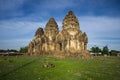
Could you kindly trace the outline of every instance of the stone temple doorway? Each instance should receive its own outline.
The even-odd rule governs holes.
[[[60,40],[58,43],[58,50],[61,51],[62,51],[62,42]]]

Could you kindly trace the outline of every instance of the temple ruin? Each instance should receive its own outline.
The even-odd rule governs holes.
[[[29,47],[28,51],[29,55],[48,55],[46,54],[57,55],[55,54],[59,55],[68,56],[72,55],[83,56],[89,55],[89,52],[87,50],[88,38],[85,32],[83,33],[80,29],[80,27],[79,22],[77,18],[72,11],[69,11],[63,20],[62,25],[62,30],[60,31],[58,27],[57,23],[54,18],[50,18],[45,27],[45,30],[41,29],[43,28],[38,28],[36,32],[35,33],[34,39],[29,43]]]

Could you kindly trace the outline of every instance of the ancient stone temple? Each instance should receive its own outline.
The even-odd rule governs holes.
[[[61,55],[61,54],[66,56],[75,55],[77,54],[77,56],[80,55],[80,56],[84,56],[88,54],[89,54],[87,50],[88,37],[87,36],[85,32],[83,34],[82,31],[81,32],[80,27],[79,22],[77,18],[72,11],[69,11],[68,13],[63,20],[62,25],[62,29],[63,30],[59,31],[57,23],[54,18],[50,18],[45,27],[45,30],[41,29],[43,28],[38,28],[36,32],[33,40],[29,43],[29,47],[28,51],[29,55],[44,55],[49,54],[54,55],[58,54],[56,55]]]

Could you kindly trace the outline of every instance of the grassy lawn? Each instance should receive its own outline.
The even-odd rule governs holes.
[[[25,56],[19,57],[10,57],[4,56],[6,57],[0,57],[0,80],[120,80],[120,57],[96,57],[93,59],[87,59],[69,58],[61,58],[43,57],[29,57]]]

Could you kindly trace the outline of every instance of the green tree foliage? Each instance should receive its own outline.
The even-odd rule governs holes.
[[[104,46],[102,51],[102,55],[109,55],[109,51],[108,46]]]
[[[101,50],[98,46],[95,48],[95,51],[98,55],[98,53],[102,51]]]
[[[95,55],[99,55],[99,52],[101,52],[101,49],[97,46],[95,46],[91,48],[91,52],[97,54]]]
[[[7,52],[19,52],[16,50],[12,49],[8,49]]]
[[[19,51],[21,53],[27,53],[28,51],[28,46],[24,46],[26,47],[21,47]]]
[[[0,52],[19,52],[17,50],[13,49],[8,49],[6,50],[0,49]]]
[[[91,50],[91,52],[95,53],[95,47],[92,47]]]

